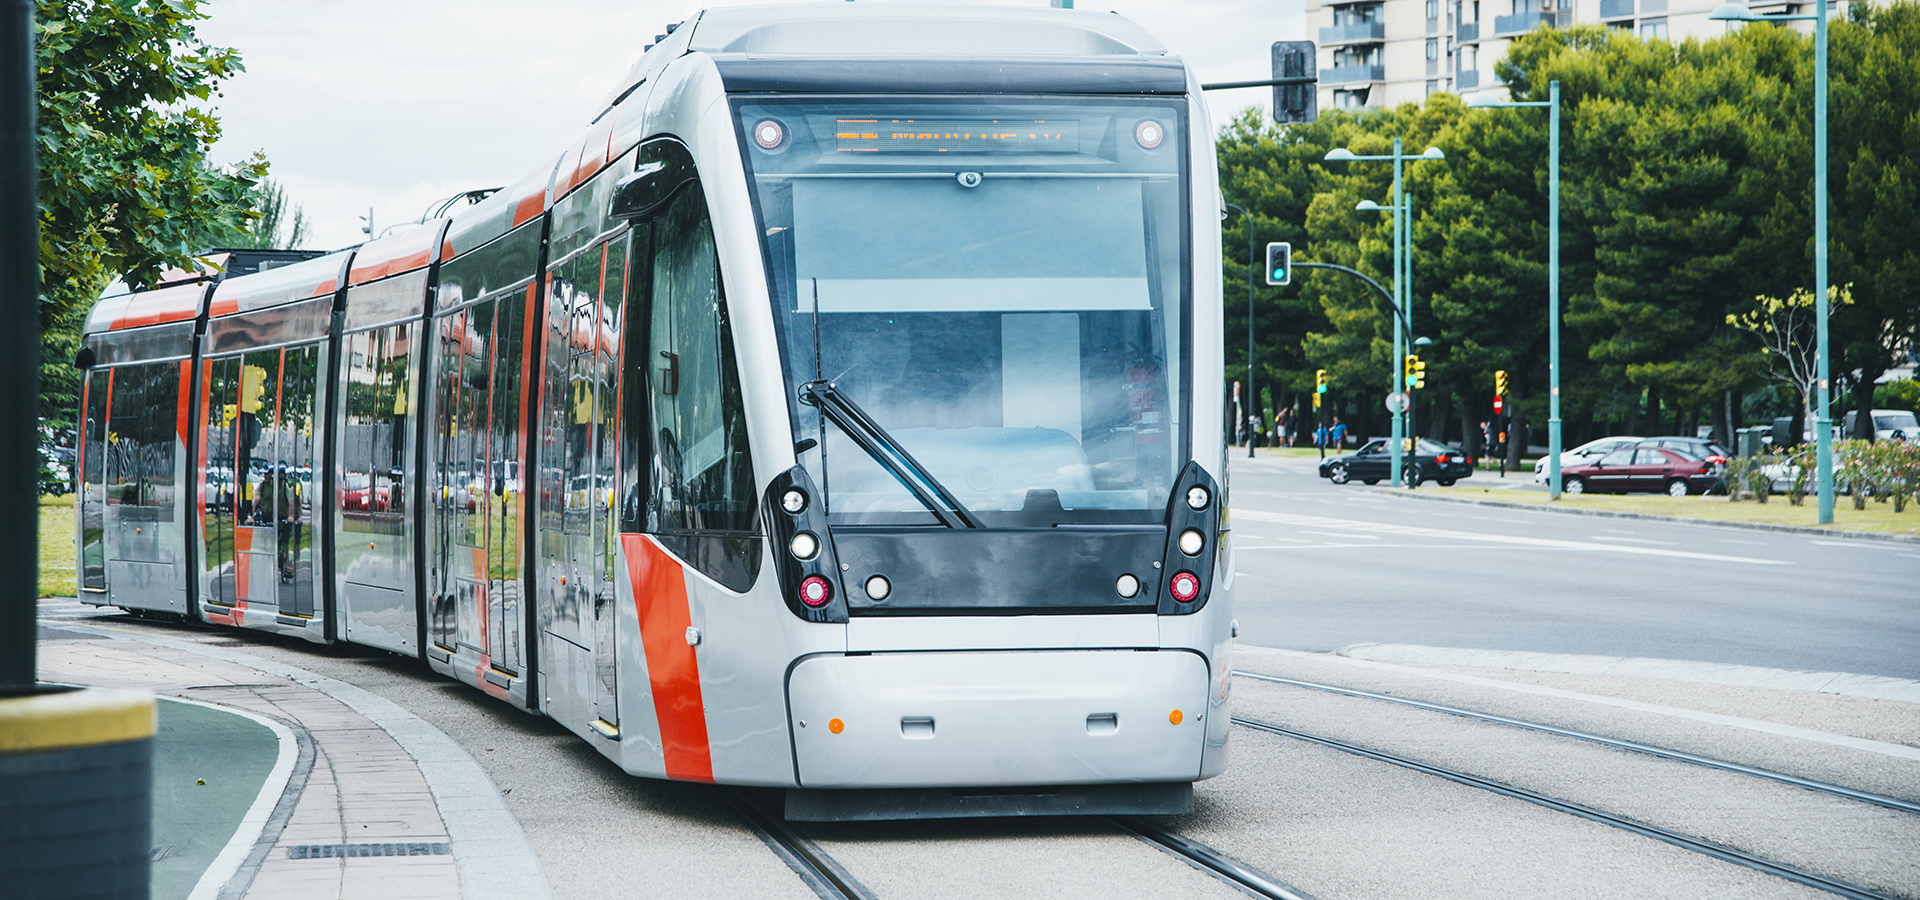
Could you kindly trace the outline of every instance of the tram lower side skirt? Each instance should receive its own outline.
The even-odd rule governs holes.
[[[1193,791],[1191,782],[1164,783],[1038,786],[991,788],[824,789],[790,789],[785,792],[784,816],[786,820],[820,822],[1018,816],[1093,815],[1177,815],[1193,810]]]

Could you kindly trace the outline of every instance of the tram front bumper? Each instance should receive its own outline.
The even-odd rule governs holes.
[[[1208,668],[1204,657],[1190,651],[1088,651],[905,653],[809,657],[793,667],[788,680],[789,712],[801,786],[808,788],[974,787],[1192,781],[1199,777],[1208,705]]]

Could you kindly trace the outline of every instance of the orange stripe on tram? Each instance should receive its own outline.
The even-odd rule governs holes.
[[[696,652],[685,638],[691,620],[683,567],[644,535],[622,534],[621,540],[637,607],[642,643],[661,737],[665,774],[673,779],[713,782],[712,766]]]

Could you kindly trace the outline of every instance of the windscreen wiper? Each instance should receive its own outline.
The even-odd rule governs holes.
[[[800,386],[799,397],[802,402],[816,407],[863,450],[892,475],[946,526],[952,528],[982,528],[981,524],[927,468],[921,464],[891,435],[862,409],[828,381],[808,381]]]

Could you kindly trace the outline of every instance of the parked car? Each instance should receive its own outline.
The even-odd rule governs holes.
[[[1632,444],[1644,439],[1638,436],[1611,436],[1592,441],[1562,453],[1560,459],[1560,466],[1563,471],[1569,467],[1589,462],[1619,447]],[[1547,473],[1549,458],[1545,457],[1535,461],[1534,467],[1533,482],[1547,484]]]
[[[1563,490],[1569,494],[1598,493],[1661,492],[1677,497],[1695,493],[1706,493],[1723,487],[1722,466],[1680,450],[1653,446],[1642,444],[1616,449],[1593,461],[1562,470]]]
[[[1634,446],[1677,450],[1722,467],[1732,453],[1725,447],[1710,439],[1675,436],[1642,438]]]
[[[1353,453],[1327,458],[1319,467],[1319,475],[1339,485],[1357,478],[1367,484],[1375,484],[1391,475],[1391,456],[1386,439],[1376,439],[1368,442]],[[1473,460],[1456,450],[1428,440],[1418,440],[1414,457],[1419,465],[1406,468],[1405,477],[1411,486],[1426,480],[1432,480],[1443,486],[1452,486],[1458,479],[1472,476]]]
[[[1920,440],[1920,423],[1913,412],[1901,410],[1874,409],[1872,413],[1875,440],[1880,440],[1898,437],[1909,441]],[[1839,436],[1843,438],[1854,438],[1858,410],[1845,413],[1840,426]]]

